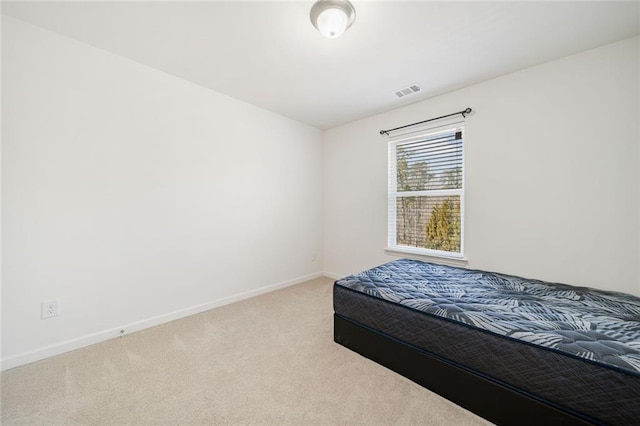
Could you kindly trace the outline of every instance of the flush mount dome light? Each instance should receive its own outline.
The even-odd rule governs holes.
[[[355,10],[352,4],[347,0],[317,0],[311,9],[310,14],[311,21],[315,28],[319,30],[322,35],[328,38],[336,38],[343,34],[353,23],[355,19]]]

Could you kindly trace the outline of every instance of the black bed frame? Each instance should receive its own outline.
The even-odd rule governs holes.
[[[498,425],[601,425],[599,421],[557,406],[551,402],[534,397],[506,384],[481,375],[462,366],[359,324],[334,314],[334,341],[384,366],[455,403]]]

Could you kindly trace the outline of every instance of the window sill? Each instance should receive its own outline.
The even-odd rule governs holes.
[[[430,255],[412,251],[413,250],[407,250],[387,247],[384,252],[389,255],[396,256],[429,262],[454,266],[467,266],[467,258],[462,257]]]

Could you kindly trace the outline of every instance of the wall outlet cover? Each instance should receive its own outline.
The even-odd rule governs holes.
[[[41,311],[41,318],[46,319],[55,317],[59,316],[59,299],[53,299],[55,300],[44,301],[42,302]]]

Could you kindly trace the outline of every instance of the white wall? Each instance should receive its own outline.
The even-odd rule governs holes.
[[[3,229],[2,356],[5,368],[116,335],[124,325],[127,332],[263,291],[265,286],[287,285],[321,272],[322,261],[322,148],[320,131],[117,56],[4,16],[2,34],[2,225]],[[40,302],[60,297],[62,314],[56,319],[40,320]]]
[[[345,275],[395,259],[385,254],[387,209],[386,202],[387,144],[379,131],[470,107],[475,110],[466,123],[466,206],[465,222],[467,267],[509,273],[529,277],[640,294],[639,267],[639,106],[638,38],[633,38],[508,75],[435,98],[325,131],[324,152],[324,270],[336,275]]]

